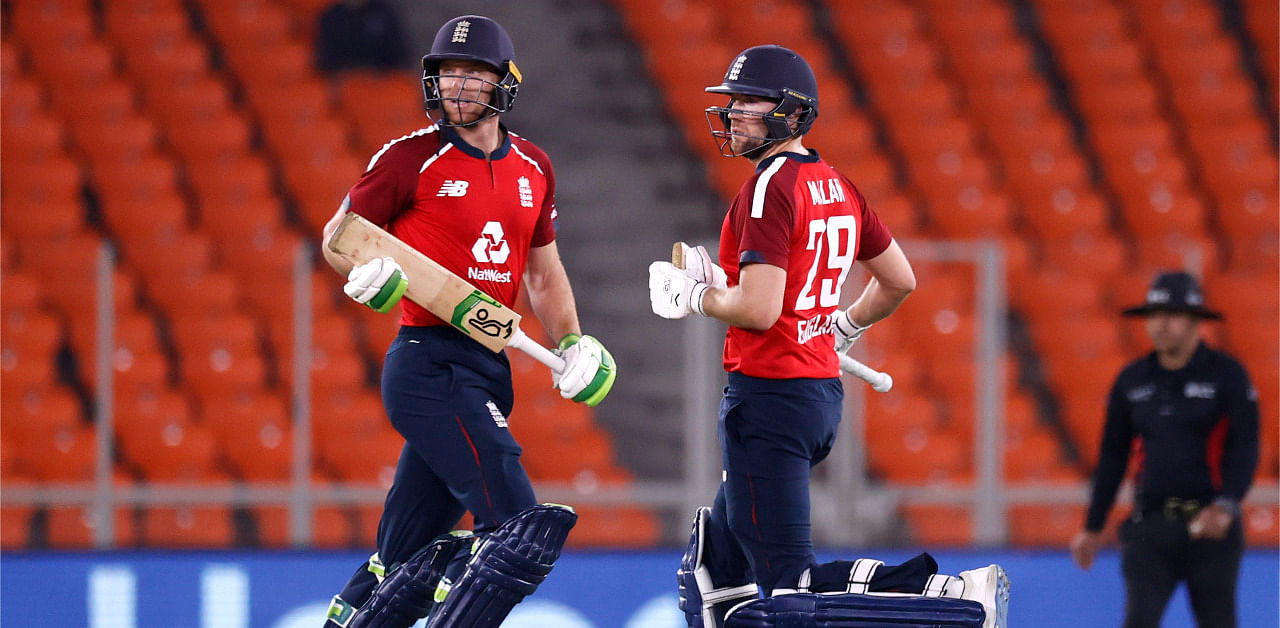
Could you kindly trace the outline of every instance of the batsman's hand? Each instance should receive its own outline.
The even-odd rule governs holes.
[[[608,350],[595,338],[589,335],[568,334],[560,342],[556,353],[564,359],[565,365],[563,372],[553,372],[555,385],[560,391],[562,397],[594,407],[608,395],[616,378],[616,364]]]
[[[355,301],[371,308],[380,313],[384,313],[393,308],[403,295],[407,287],[408,279],[399,265],[392,257],[375,258],[367,263],[355,266],[348,275],[348,281],[344,287],[344,292]]]
[[[871,325],[860,326],[852,320],[847,309],[835,315],[835,351],[840,354],[845,354]]]
[[[691,247],[683,242],[677,242],[674,246],[679,248],[679,253],[673,254],[673,262],[679,258],[683,265],[675,263],[695,279],[710,286],[722,289],[727,289],[727,277],[725,271],[714,262],[704,246]]]
[[[686,271],[678,268],[669,262],[658,261],[651,263],[649,269],[649,283],[651,306],[655,314],[668,319],[680,319],[694,312],[705,315],[702,306],[702,300],[709,285],[696,279]]]

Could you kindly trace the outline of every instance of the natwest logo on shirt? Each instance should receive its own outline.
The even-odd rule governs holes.
[[[509,244],[505,241],[503,227],[499,221],[488,221],[482,229],[482,234],[473,245],[472,250],[473,257],[477,262],[500,264],[505,263],[510,253]]]
[[[462,197],[466,195],[469,184],[469,182],[464,180],[445,180],[437,193],[436,197]]]

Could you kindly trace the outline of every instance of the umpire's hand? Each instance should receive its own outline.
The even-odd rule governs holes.
[[[1212,504],[1200,510],[1188,525],[1189,538],[1196,539],[1219,540],[1225,537],[1233,520],[1233,515],[1224,508],[1216,504]]]

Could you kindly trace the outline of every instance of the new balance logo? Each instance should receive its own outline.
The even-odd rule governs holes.
[[[437,193],[437,197],[462,197],[466,195],[469,184],[469,182],[464,180],[445,180]]]

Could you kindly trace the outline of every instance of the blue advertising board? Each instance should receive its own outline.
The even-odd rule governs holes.
[[[367,555],[356,553],[289,552],[142,552],[64,553],[0,553],[0,624],[10,626],[118,628],[320,628],[326,603]],[[677,551],[654,552],[567,552],[539,591],[516,609],[504,626],[510,628],[682,628],[684,624],[676,608],[674,573],[680,559]],[[934,552],[944,574],[998,562],[1008,570],[1013,584],[1009,619],[1012,626],[1042,628],[1118,625],[1124,599],[1116,553],[1103,553],[1090,572],[1079,571],[1063,553],[991,552]],[[1240,626],[1267,628],[1277,626],[1280,584],[1276,551],[1256,550],[1246,556],[1239,585]],[[1193,626],[1184,591],[1171,602],[1164,627]],[[910,558],[912,554],[894,550],[858,552],[894,563]]]

